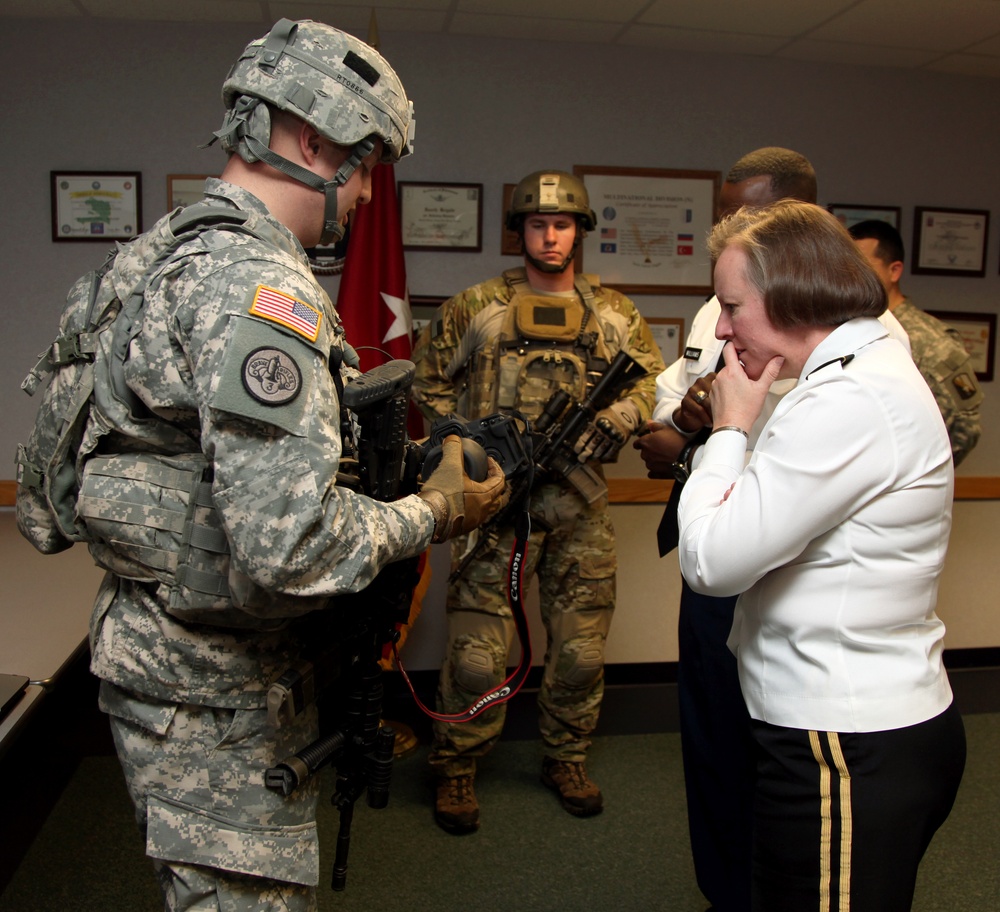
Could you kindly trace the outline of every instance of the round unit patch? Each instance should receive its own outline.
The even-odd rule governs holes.
[[[243,362],[242,379],[244,388],[257,401],[270,406],[279,406],[288,404],[296,398],[302,387],[302,374],[295,360],[283,350],[271,347],[261,347],[250,353]]]

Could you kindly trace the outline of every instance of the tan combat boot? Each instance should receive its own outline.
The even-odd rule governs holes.
[[[471,774],[451,777],[442,776],[437,779],[435,810],[435,822],[449,833],[459,835],[473,832],[479,828],[479,808],[473,786],[474,778]]]
[[[562,761],[545,756],[543,763],[541,780],[545,785],[559,793],[563,809],[576,816],[590,816],[600,813],[603,808],[603,797],[597,785],[587,776],[584,762]]]

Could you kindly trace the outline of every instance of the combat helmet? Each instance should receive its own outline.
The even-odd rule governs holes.
[[[523,178],[517,185],[512,195],[511,205],[506,214],[506,227],[510,230],[519,230],[524,215],[537,213],[544,214],[569,213],[578,217],[584,229],[590,231],[596,227],[596,215],[590,208],[588,193],[582,180],[576,176],[563,171],[537,171]]]
[[[377,138],[383,140],[382,162],[395,162],[412,151],[413,111],[398,76],[377,51],[357,38],[323,23],[280,19],[266,36],[249,43],[228,74],[222,92],[226,113],[222,128],[214,134],[226,152],[235,152],[248,162],[260,160],[327,195],[322,245],[344,235],[336,213],[336,188],[346,182],[364,157],[372,152]],[[270,113],[262,101],[306,121],[328,140],[352,150],[331,182],[270,151]]]

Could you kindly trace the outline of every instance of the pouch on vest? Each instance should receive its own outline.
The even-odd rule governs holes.
[[[586,366],[582,358],[570,352],[546,347],[532,350],[511,349],[500,353],[496,375],[496,409],[518,409],[532,422],[540,416],[545,405],[556,391],[562,389],[575,401],[580,401],[585,397],[587,383]]]
[[[552,341],[570,345],[577,340],[582,328],[584,308],[577,294],[570,297],[542,296],[517,292],[512,302],[515,309],[515,326],[520,335],[529,340]]]
[[[169,612],[181,620],[257,630],[277,628],[288,622],[283,617],[266,618],[267,611],[254,611],[269,604],[274,598],[232,567],[229,544],[212,499],[206,459],[200,453],[175,456],[136,454],[91,457],[84,466],[78,500],[78,516],[86,531],[92,554],[97,564],[123,578],[158,583]],[[313,607],[325,607],[329,600],[317,598]]]

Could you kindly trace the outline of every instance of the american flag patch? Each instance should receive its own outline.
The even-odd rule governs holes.
[[[312,341],[317,340],[323,315],[320,311],[305,302],[272,288],[262,285],[257,288],[249,313],[283,325]]]

